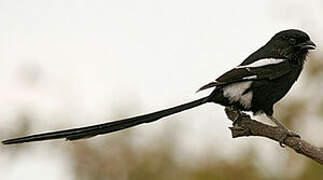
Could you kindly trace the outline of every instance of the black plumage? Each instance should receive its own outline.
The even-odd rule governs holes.
[[[290,29],[278,33],[273,36],[271,40],[258,50],[252,54],[237,67],[225,73],[214,81],[200,88],[199,91],[210,88],[215,88],[209,96],[188,103],[152,113],[122,120],[96,125],[85,127],[70,129],[47,133],[39,134],[18,138],[2,141],[3,144],[11,144],[62,138],[69,140],[74,140],[96,136],[124,129],[145,123],[150,123],[166,116],[186,110],[210,102],[216,103],[225,106],[232,106],[242,111],[251,111],[256,114],[259,113],[265,113],[275,123],[286,132],[287,135],[281,138],[281,145],[287,136],[299,136],[286,128],[286,127],[273,117],[273,105],[288,93],[291,87],[298,78],[301,72],[309,50],[314,49],[315,45],[307,34],[301,30]]]

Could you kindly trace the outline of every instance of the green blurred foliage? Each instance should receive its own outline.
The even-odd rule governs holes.
[[[267,179],[262,177],[263,175],[254,164],[254,157],[252,152],[241,158],[239,161],[231,162],[224,160],[219,160],[211,157],[197,162],[192,166],[182,165],[176,162],[176,157],[174,157],[174,145],[161,143],[157,145],[149,145],[150,148],[142,149],[138,152],[133,146],[130,141],[128,141],[130,134],[126,134],[110,138],[108,142],[103,142],[96,145],[90,142],[72,142],[74,146],[69,146],[67,149],[71,156],[73,161],[76,179],[85,180],[89,179],[98,180],[108,179],[119,180],[123,179],[140,180],[144,179],[165,180],[175,180],[179,179],[196,180],[204,179],[205,180],[224,180],[239,179],[243,180],[254,179]],[[161,135],[155,142],[163,142],[161,139],[166,137]]]

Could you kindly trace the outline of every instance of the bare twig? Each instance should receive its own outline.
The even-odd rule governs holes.
[[[282,130],[277,127],[272,126],[261,123],[250,118],[250,116],[244,113],[240,113],[235,110],[231,108],[225,108],[225,113],[226,111],[227,116],[230,120],[234,121],[234,125],[230,128],[233,138],[236,138],[246,136],[255,136],[266,137],[279,142],[279,139],[285,134]],[[306,156],[319,163],[323,166],[323,149],[315,146],[307,142],[300,138],[294,137],[287,137],[284,144],[289,147],[293,149],[298,153]]]

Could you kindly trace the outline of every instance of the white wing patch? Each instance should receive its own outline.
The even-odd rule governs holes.
[[[251,75],[253,76],[248,76],[241,78],[244,80],[248,80],[257,79],[257,75]]]
[[[252,68],[265,66],[270,65],[278,64],[283,62],[287,60],[285,59],[278,59],[272,58],[269,58],[265,59],[260,59],[255,62],[252,63],[247,65],[239,66],[236,68]]]
[[[252,91],[249,92],[245,94],[243,94],[251,85],[252,82],[250,81],[246,81],[248,82],[239,82],[228,85],[227,86],[223,88],[223,95],[229,99],[230,103],[237,102],[238,102],[247,109],[251,107],[251,103],[253,95]]]
[[[241,96],[240,101],[239,99],[240,104],[246,108],[247,109],[249,109],[251,107],[251,103],[253,95],[253,93],[254,92],[250,91],[249,92]]]

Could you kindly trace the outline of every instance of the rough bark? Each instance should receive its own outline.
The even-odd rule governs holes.
[[[233,139],[234,138],[249,136],[257,136],[269,138],[275,141],[279,142],[280,138],[284,135],[284,131],[279,128],[256,121],[250,118],[250,116],[244,113],[238,112],[236,110],[227,107],[225,110],[228,118],[232,121],[234,121],[233,126],[234,127],[230,127]],[[306,156],[319,163],[323,166],[323,148],[320,148],[313,145],[300,138],[294,137],[287,137],[284,142],[285,145],[293,149],[298,153]]]

